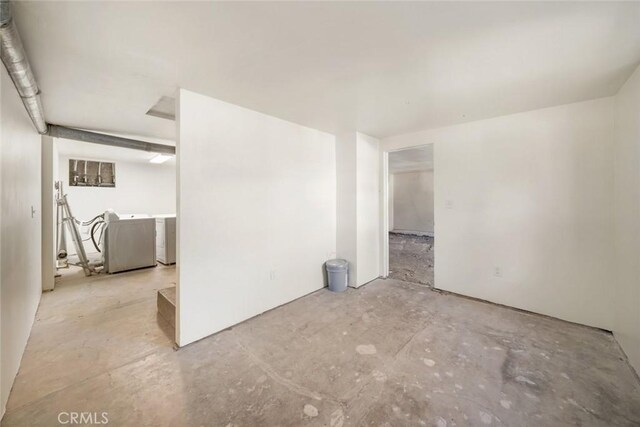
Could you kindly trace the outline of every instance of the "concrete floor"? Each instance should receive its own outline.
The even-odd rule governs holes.
[[[337,294],[322,290],[174,352],[165,323],[156,317],[156,289],[168,286],[175,275],[173,268],[159,268],[68,283],[44,296],[2,426],[56,425],[59,411],[107,412],[111,426],[182,426],[205,425],[236,426],[301,426],[401,425],[464,426],[469,425],[536,426],[640,426],[640,384],[610,333],[451,295],[438,293],[419,285],[393,280],[377,280],[362,288]]]
[[[390,269],[389,278],[426,285],[432,288],[434,283],[434,238],[429,236],[422,236],[389,232],[389,267]]]

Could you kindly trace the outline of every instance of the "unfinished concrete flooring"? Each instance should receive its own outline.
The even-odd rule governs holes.
[[[390,232],[389,235],[389,278],[430,286],[428,287],[433,287],[434,283],[434,238],[429,236],[423,236]]]
[[[41,400],[64,395],[84,381],[94,378],[135,361],[147,355],[165,351],[172,352],[174,332],[164,319],[156,315],[155,290],[175,284],[175,267],[159,267],[114,275],[99,275],[86,278],[80,269],[64,270],[62,280],[57,283],[54,291],[43,293],[20,369],[11,391],[3,424],[11,424],[11,414],[20,412],[22,408],[35,408]],[[22,420],[19,425],[50,425],[58,423],[56,419],[27,419]],[[106,396],[86,396],[87,399],[100,399]],[[73,410],[73,405],[68,404],[66,410]],[[109,390],[104,390],[108,399]]]
[[[60,411],[108,412],[109,425],[124,426],[280,426],[421,425],[442,426],[491,425],[514,426],[640,426],[640,385],[610,333],[429,290],[423,286],[392,280],[378,280],[360,289],[337,294],[322,290],[174,352],[156,316],[156,288],[166,287],[174,271],[158,268],[151,270],[99,278],[87,285],[65,286],[44,295],[3,426],[56,425]]]

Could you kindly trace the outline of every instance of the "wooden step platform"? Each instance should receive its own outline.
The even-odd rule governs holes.
[[[172,287],[166,288],[158,290],[157,297],[157,309],[159,314],[175,329],[176,307],[176,287],[174,286]]]

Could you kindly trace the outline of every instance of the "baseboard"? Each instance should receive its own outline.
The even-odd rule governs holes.
[[[434,233],[432,232],[425,231],[405,230],[397,230],[395,229],[390,231],[390,233],[400,234],[411,235],[434,237]]]

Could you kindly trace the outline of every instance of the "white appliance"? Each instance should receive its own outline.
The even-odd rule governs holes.
[[[156,260],[165,265],[176,264],[176,215],[155,215],[156,239]]]
[[[102,246],[103,259],[105,272],[112,273],[155,266],[156,260],[155,218],[147,216],[146,218],[141,215],[119,215],[112,211],[106,211],[104,217],[106,224]]]

